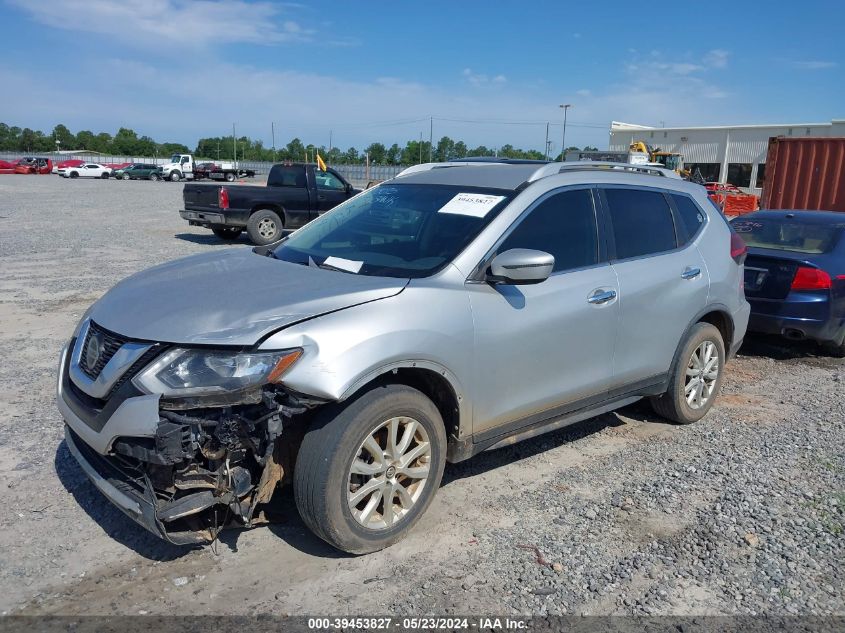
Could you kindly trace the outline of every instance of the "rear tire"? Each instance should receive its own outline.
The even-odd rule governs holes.
[[[701,322],[693,326],[686,338],[673,364],[674,368],[667,391],[659,396],[650,398],[651,405],[658,415],[680,424],[690,424],[704,417],[709,411],[718,394],[722,381],[726,356],[722,335],[716,327],[708,323]]]
[[[223,240],[232,241],[238,239],[242,233],[242,229],[233,227],[222,227],[218,228],[212,228],[212,232],[218,237]]]
[[[349,553],[362,554],[378,551],[399,541],[411,530],[430,504],[440,484],[445,463],[447,441],[443,420],[436,406],[420,391],[404,385],[387,385],[374,388],[346,405],[330,405],[321,410],[306,433],[297,455],[293,482],[296,504],[305,523],[316,535],[338,549]]]
[[[250,238],[253,243],[260,246],[270,244],[281,239],[283,227],[283,222],[279,215],[274,211],[269,209],[259,209],[252,214],[249,219],[247,225],[247,232]]]

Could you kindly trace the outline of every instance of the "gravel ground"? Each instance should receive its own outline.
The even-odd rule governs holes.
[[[443,486],[425,518],[405,541],[385,551],[364,557],[342,556],[306,531],[288,493],[279,495],[279,522],[268,527],[228,532],[215,548],[185,549],[169,546],[142,530],[105,502],[77,468],[62,442],[62,424],[53,402],[55,366],[59,350],[86,307],[109,287],[132,272],[178,256],[230,246],[178,219],[182,186],[170,183],[65,180],[57,177],[0,176],[0,338],[4,351],[0,372],[0,481],[5,499],[0,515],[0,613],[129,614],[387,613],[614,614],[845,614],[845,488],[843,362],[825,357],[813,346],[752,337],[729,368],[718,404],[702,422],[686,427],[664,424],[643,403],[447,468]]]

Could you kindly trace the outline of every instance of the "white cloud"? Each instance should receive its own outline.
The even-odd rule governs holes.
[[[730,53],[728,51],[721,49],[714,49],[705,54],[703,61],[707,67],[716,68],[723,68],[727,66]]]
[[[812,60],[810,61],[793,61],[789,64],[794,68],[806,70],[815,70],[836,68],[839,64],[837,62],[831,61]]]
[[[289,6],[265,1],[253,3],[242,0],[144,0],[140,2],[113,2],[109,0],[62,0],[60,11],[53,2],[31,2],[27,0],[9,0],[12,5],[27,13],[38,22],[56,28],[102,35],[127,43],[148,48],[176,45],[194,47],[236,43],[273,44],[311,40],[313,31],[290,19],[283,19],[282,12]]]
[[[501,74],[497,74],[491,78],[486,74],[475,73],[469,68],[465,68],[462,72],[465,81],[474,86],[479,86],[486,85],[491,83],[496,84],[503,84],[507,82],[507,78]]]

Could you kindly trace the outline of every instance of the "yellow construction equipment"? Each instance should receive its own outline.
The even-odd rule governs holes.
[[[683,157],[680,153],[662,151],[660,148],[654,148],[643,141],[634,141],[629,148],[629,163],[634,164],[643,164],[663,167],[675,171],[685,178],[689,178],[689,171],[683,169]]]

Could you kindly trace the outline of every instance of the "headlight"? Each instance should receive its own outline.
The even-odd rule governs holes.
[[[288,368],[300,357],[302,349],[267,352],[247,353],[211,350],[177,348],[165,354],[133,378],[133,384],[141,390],[150,394],[160,394],[167,398],[190,396],[211,396],[248,390],[268,383],[277,382]]]

